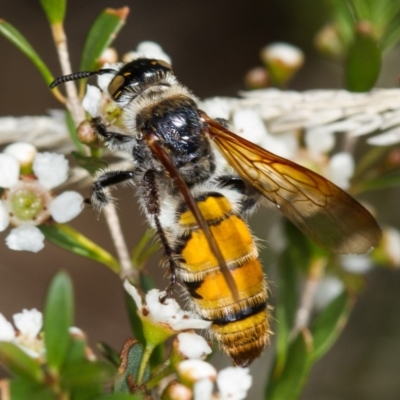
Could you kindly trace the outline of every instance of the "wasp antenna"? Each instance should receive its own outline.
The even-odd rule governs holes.
[[[62,76],[57,78],[50,84],[50,88],[52,89],[62,83],[64,83],[70,81],[82,79],[105,74],[116,74],[117,71],[113,69],[101,69],[97,71],[83,71],[74,73],[67,75]]]

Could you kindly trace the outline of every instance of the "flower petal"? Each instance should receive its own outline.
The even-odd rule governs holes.
[[[0,199],[0,232],[4,231],[8,226],[9,224],[9,215],[7,209],[2,201]]]
[[[212,350],[205,339],[201,336],[200,336],[195,333],[184,332],[177,335],[177,337],[179,342],[178,346],[179,352],[183,354],[186,358],[193,359],[203,359],[212,352]]]
[[[6,342],[12,341],[15,337],[15,332],[14,328],[10,322],[0,313],[0,341],[8,341]]]
[[[4,148],[3,154],[7,154],[12,156],[16,158],[22,167],[24,167],[32,164],[37,152],[36,147],[29,143],[25,142],[16,142],[11,144]]]
[[[63,183],[67,180],[68,176],[68,161],[65,156],[61,154],[45,152],[46,153],[38,153],[35,158],[33,165],[33,170],[38,179],[40,184],[46,188],[51,189]]]
[[[81,194],[75,191],[65,191],[54,199],[52,201],[49,208],[50,213],[54,220],[59,223],[64,223],[69,221],[73,219],[80,214],[83,208],[83,203],[84,199]]]
[[[14,323],[15,325],[21,333],[26,335],[31,338],[35,338],[39,333],[42,327],[43,321],[42,313],[35,309],[28,310],[24,308],[21,313],[14,314],[13,317]]]
[[[130,283],[128,280],[125,280],[123,284],[123,285],[125,289],[135,302],[138,310],[141,310],[143,306],[142,299],[135,286],[131,284]]]
[[[86,93],[83,99],[82,104],[83,108],[89,113],[92,118],[96,118],[96,117],[100,116],[100,105],[102,97],[102,95],[100,89],[92,85],[87,85]]]
[[[193,360],[185,360],[179,363],[177,369],[178,374],[183,378],[191,382],[195,382],[204,379],[209,379],[213,380],[216,378],[217,372],[215,368],[210,364],[204,361],[192,359]]]
[[[351,183],[349,181],[353,174],[355,169],[355,165],[353,157],[350,153],[342,152],[336,154],[332,156],[329,162],[328,171],[328,178],[334,183],[343,189],[347,189]]]
[[[8,154],[0,154],[0,187],[5,188],[10,188],[18,183],[20,168],[18,160],[14,157]]]
[[[29,225],[22,225],[18,227],[13,229],[12,229],[10,233],[6,238],[6,243],[9,248],[13,250],[20,251],[30,251],[36,253],[44,248],[44,236],[41,231],[37,228],[33,226]]]
[[[332,276],[326,276],[319,282],[314,298],[314,305],[318,311],[323,309],[344,290],[344,286],[342,281],[336,277]]]
[[[228,367],[220,371],[217,377],[217,384],[219,389],[220,395],[221,400],[241,400],[246,398],[248,391],[252,384],[252,377],[249,373],[249,368],[232,367]]]

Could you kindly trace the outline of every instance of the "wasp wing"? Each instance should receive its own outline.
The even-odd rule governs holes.
[[[269,152],[231,132],[204,114],[203,119],[208,123],[208,134],[228,162],[242,178],[270,201],[275,204],[280,211],[319,246],[327,250],[337,253],[346,253],[361,254],[366,252],[377,245],[381,237],[381,230],[373,217],[361,204],[348,194],[328,180],[306,168]]]

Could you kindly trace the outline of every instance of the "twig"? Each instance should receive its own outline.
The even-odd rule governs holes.
[[[122,278],[129,277],[133,280],[137,281],[137,272],[133,269],[128,250],[123,236],[119,218],[114,205],[110,204],[102,210],[105,217],[114,245],[116,249],[121,267],[121,272],[120,274]],[[52,29],[53,35],[57,50],[62,72],[65,76],[72,73],[66,37],[62,24],[53,24]],[[74,121],[75,126],[78,126],[81,122],[85,120],[85,113],[78,95],[77,89],[74,82],[66,82],[67,102],[67,106]]]
[[[320,280],[323,275],[324,270],[327,262],[327,258],[318,258],[312,262],[307,278],[305,282],[301,296],[300,303],[296,313],[295,322],[294,326],[290,334],[290,336],[292,339],[296,337],[298,333],[308,327],[310,320],[311,314],[313,307],[313,303],[316,289]]]
[[[123,279],[128,278],[134,282],[138,282],[138,272],[132,266],[131,260],[125,241],[122,231],[118,215],[116,211],[115,205],[113,203],[109,203],[106,207],[103,208],[103,213],[105,217],[110,233],[113,239],[115,248],[117,252],[121,267],[120,277]]]

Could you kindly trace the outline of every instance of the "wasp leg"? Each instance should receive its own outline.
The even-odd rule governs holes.
[[[167,260],[170,273],[170,282],[166,289],[167,295],[159,300],[163,303],[167,297],[172,295],[174,286],[176,283],[176,263],[173,257],[173,252],[168,242],[165,232],[162,227],[159,219],[160,211],[159,194],[155,177],[155,174],[153,170],[149,170],[144,174],[143,181],[147,198],[146,204],[147,212],[153,217],[157,232],[164,250],[164,253]]]
[[[134,140],[132,136],[116,132],[112,132],[108,131],[101,117],[97,117],[92,119],[91,123],[96,133],[104,139],[111,148],[116,150],[125,148],[127,144],[131,144]]]
[[[107,193],[105,189],[110,186],[112,186],[126,181],[132,179],[134,175],[134,171],[108,171],[100,175],[97,180],[93,183],[92,190],[91,204],[100,209],[107,205],[111,201],[111,197]]]

